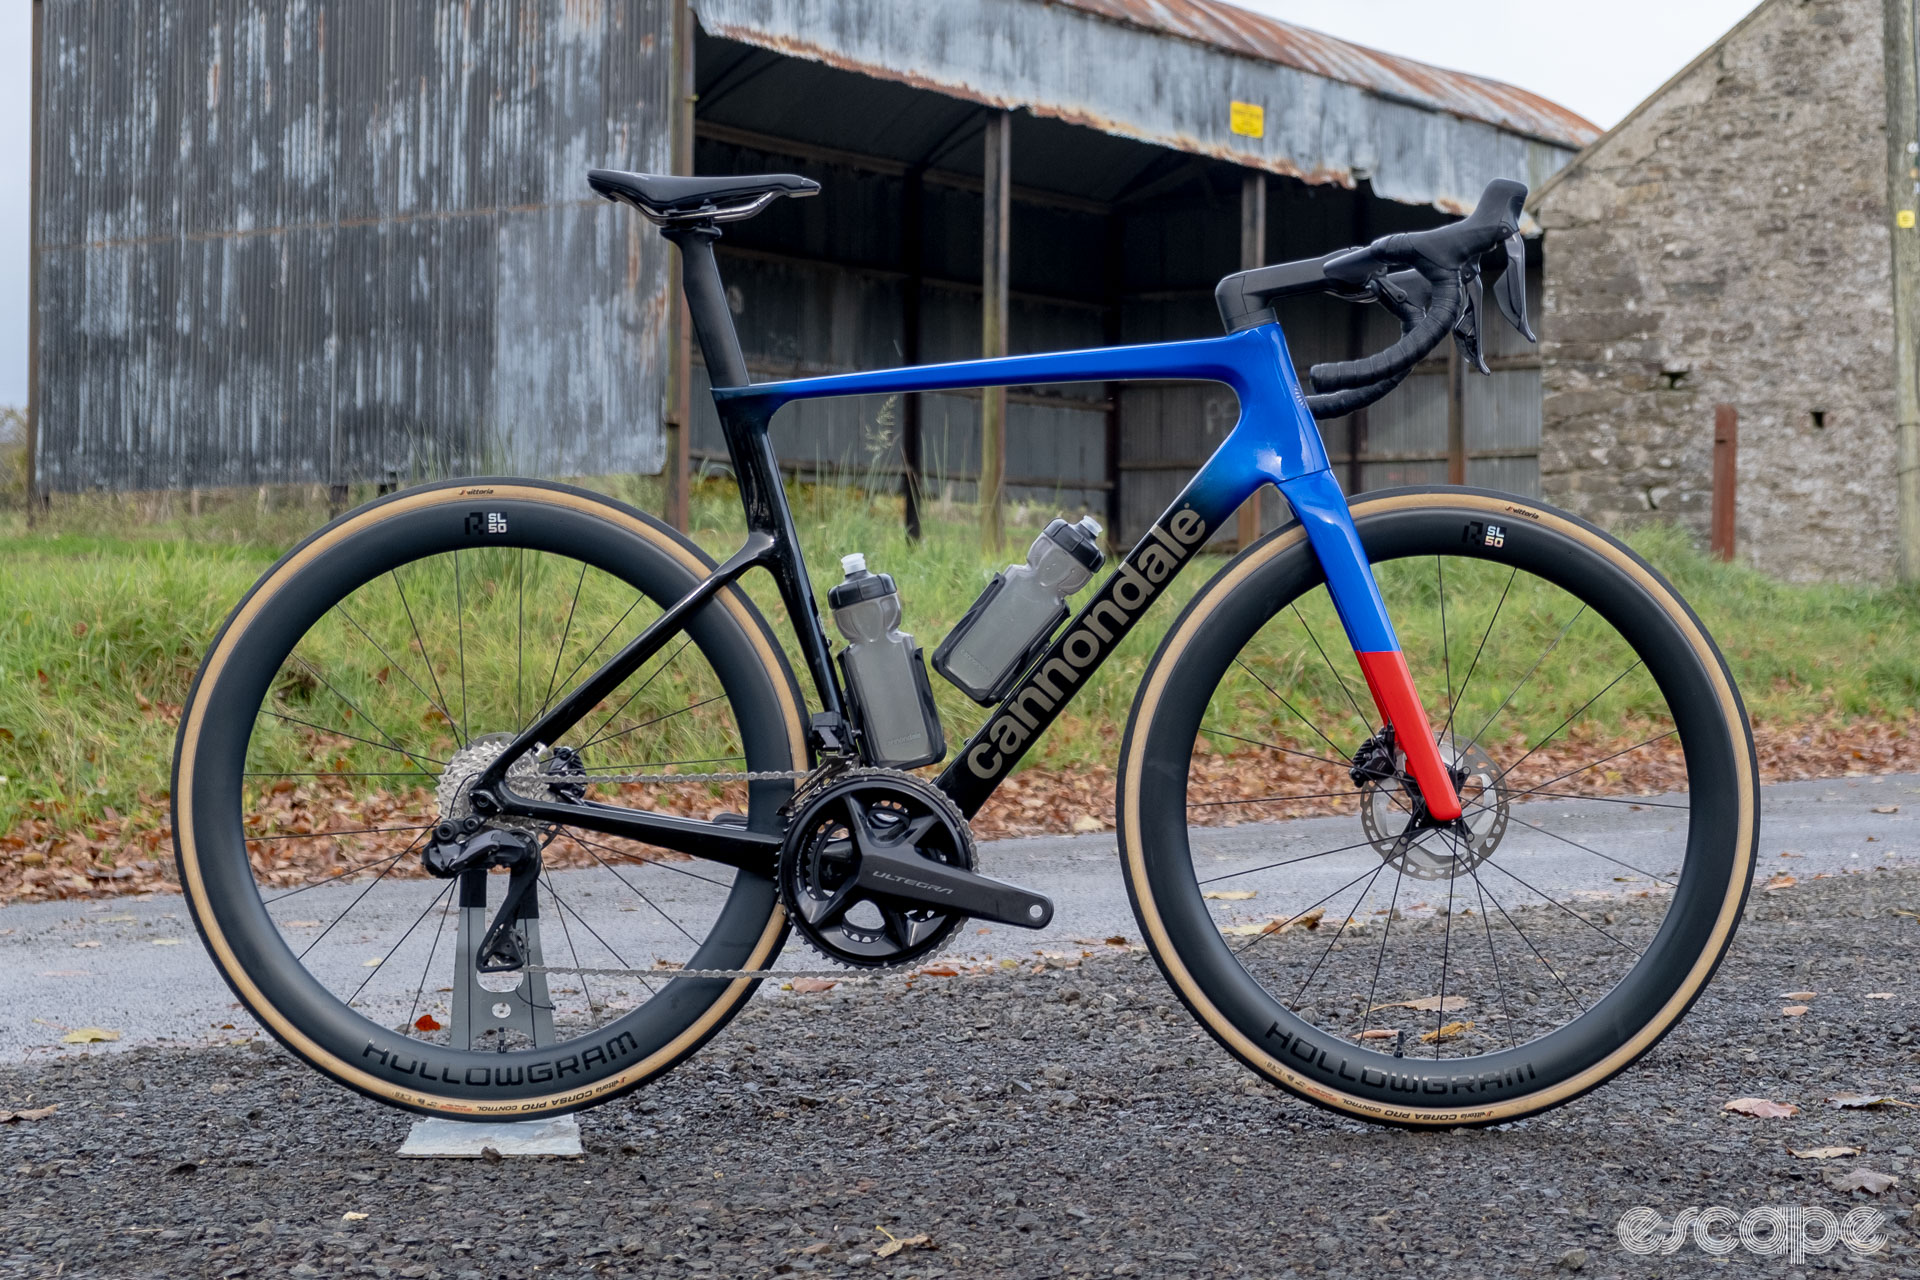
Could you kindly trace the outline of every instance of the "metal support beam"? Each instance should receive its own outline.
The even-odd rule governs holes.
[[[692,382],[692,328],[682,286],[682,271],[679,248],[671,248],[671,265],[666,408],[666,521],[684,533],[690,525]],[[674,0],[672,29],[674,69],[670,155],[671,172],[690,176],[694,170],[694,120],[696,97],[694,27],[689,0]]]
[[[1896,451],[1897,571],[1902,581],[1920,581],[1920,228],[1914,224],[1920,212],[1920,86],[1917,82],[1915,17],[1911,0],[1884,0],[1884,35],[1887,120],[1889,215],[1891,219]]]
[[[1121,345],[1124,340],[1124,316],[1123,305],[1125,276],[1124,217],[1116,212],[1110,212],[1103,221],[1104,250],[1103,255],[1103,339],[1108,346]],[[1126,545],[1127,536],[1122,527],[1122,400],[1124,388],[1119,382],[1105,386],[1106,403],[1104,445],[1107,490],[1105,514],[1109,543],[1119,548]]]
[[[25,474],[27,522],[30,528],[38,522],[44,500],[38,463],[39,435],[40,300],[41,182],[41,115],[43,99],[43,60],[44,0],[34,0],[32,8],[30,66],[32,104],[30,109],[29,240],[28,401],[26,411]]]
[[[1243,175],[1240,218],[1240,269],[1246,270],[1266,265],[1266,214],[1267,174],[1259,172],[1250,172]],[[1264,528],[1264,511],[1270,486],[1262,485],[1241,506],[1237,514],[1236,536],[1238,547],[1245,548],[1257,540]]]
[[[1011,112],[997,111],[990,116],[985,132],[984,157],[982,299],[982,358],[1004,357],[1008,352],[1009,229],[1011,205],[1010,150]],[[981,412],[981,463],[978,496],[983,544],[997,553],[1003,541],[1003,506],[1007,401],[1005,388],[990,388],[983,393]]]
[[[904,276],[902,283],[902,359],[907,366],[921,363],[922,295],[924,280],[924,172],[916,167],[904,174],[901,227]],[[922,395],[905,394],[901,408],[903,473],[902,488],[905,530],[910,539],[917,541],[923,536],[921,507],[924,471],[922,433]]]
[[[1731,561],[1734,557],[1736,541],[1737,481],[1737,411],[1730,403],[1715,406],[1710,528],[1710,551],[1720,561]]]

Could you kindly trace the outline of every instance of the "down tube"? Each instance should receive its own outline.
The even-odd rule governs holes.
[[[1249,470],[1243,453],[1222,447],[1196,475],[976,733],[936,781],[969,819],[976,814],[988,797],[1183,568],[1267,477]]]

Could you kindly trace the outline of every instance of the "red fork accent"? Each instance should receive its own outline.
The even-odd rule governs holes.
[[[1460,817],[1463,809],[1448,770],[1439,753],[1433,733],[1401,650],[1355,653],[1377,708],[1393,729],[1395,744],[1406,754],[1410,770],[1421,791],[1430,815],[1443,823]]]

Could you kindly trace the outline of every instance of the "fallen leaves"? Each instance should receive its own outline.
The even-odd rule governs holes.
[[[1071,827],[1072,832],[1079,834],[1095,833],[1102,831],[1106,828],[1106,822],[1090,814],[1082,814],[1077,816],[1072,820]]]
[[[949,978],[958,976],[958,971],[949,965],[933,965],[922,969],[918,972],[924,976]]]
[[[1786,873],[1777,873],[1768,879],[1763,886],[1764,890],[1770,893],[1782,891],[1798,885],[1798,878]]]
[[[62,1039],[62,1043],[71,1044],[81,1044],[119,1041],[122,1032],[94,1027],[86,1027],[69,1031]]]
[[[1894,992],[1871,992],[1865,994],[1864,998],[1870,1000],[1889,1000],[1895,998]]]
[[[1223,934],[1242,937],[1280,933],[1284,933],[1297,926],[1308,930],[1317,929],[1326,914],[1326,908],[1322,906],[1296,916],[1276,916],[1265,921],[1239,925],[1227,926],[1222,929]]]
[[[38,1121],[52,1116],[58,1110],[58,1103],[43,1107],[17,1110],[0,1110],[0,1123],[11,1123],[23,1121]]]
[[[341,1214],[341,1221],[352,1222],[365,1221],[369,1216],[366,1212],[349,1211]]]
[[[429,1013],[422,1015],[413,1021],[413,1027],[417,1030],[424,1032],[431,1032],[443,1029],[443,1025]]]
[[[1813,991],[1793,991],[1781,993],[1779,998],[1797,1002],[1806,1002],[1816,998],[1817,993]]]
[[[1793,1104],[1752,1097],[1732,1099],[1723,1105],[1724,1111],[1761,1118],[1786,1118],[1800,1114],[1800,1108]]]
[[[1218,890],[1204,892],[1202,897],[1206,900],[1225,901],[1244,901],[1256,897],[1256,891],[1246,890]]]
[[[1789,1148],[1789,1154],[1799,1159],[1826,1160],[1861,1154],[1861,1148],[1849,1146],[1821,1146],[1802,1150]]]
[[[1785,1017],[1800,1017],[1810,1012],[1810,1006],[1803,1004],[1783,1006],[1780,1014]]]
[[[799,977],[786,984],[788,988],[796,992],[805,994],[820,993],[830,990],[837,985],[836,980],[810,977]]]
[[[1376,1012],[1383,1009],[1400,1008],[1423,1012],[1451,1012],[1464,1008],[1468,1003],[1467,997],[1459,995],[1450,995],[1443,997],[1436,995],[1409,1001],[1385,1003],[1373,1006],[1368,1012]]]
[[[1900,806],[1895,803],[1890,805],[1881,805],[1872,807],[1871,812],[1878,814],[1896,814],[1900,812]]]
[[[1453,1021],[1433,1030],[1423,1033],[1420,1037],[1421,1043],[1434,1044],[1442,1041],[1461,1038],[1476,1025],[1471,1021]]]
[[[1875,1108],[1885,1105],[1912,1107],[1917,1105],[1889,1095],[1879,1094],[1844,1093],[1828,1097],[1827,1101],[1835,1107],[1841,1109],[1866,1109]]]
[[[925,1234],[920,1234],[904,1237],[896,1237],[882,1227],[875,1226],[877,1230],[888,1239],[874,1250],[874,1257],[882,1259],[893,1256],[908,1248],[927,1248],[931,1246],[931,1237]]]
[[[1829,1186],[1840,1192],[1862,1191],[1872,1195],[1881,1194],[1897,1184],[1899,1180],[1893,1176],[1861,1167],[1844,1174],[1829,1175],[1826,1179]]]

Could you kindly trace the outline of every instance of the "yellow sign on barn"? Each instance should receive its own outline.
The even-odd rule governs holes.
[[[1237,101],[1230,102],[1229,126],[1232,133],[1253,138],[1264,138],[1264,109],[1262,105]]]

